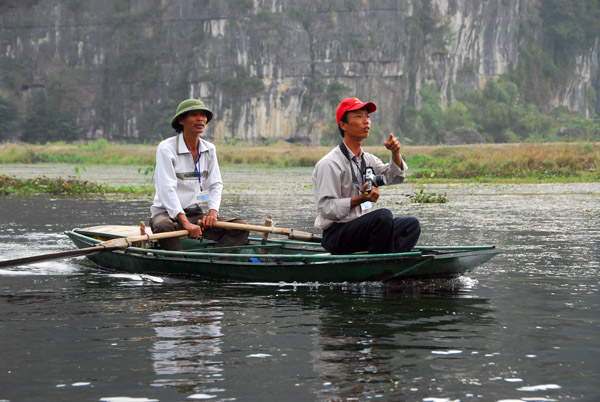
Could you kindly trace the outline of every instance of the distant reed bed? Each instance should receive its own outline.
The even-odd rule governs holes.
[[[515,181],[600,181],[600,143],[574,142],[567,143],[484,144],[453,146],[408,146],[403,148],[403,155],[409,166],[411,177],[429,181],[444,180]],[[117,144],[101,140],[83,144],[51,143],[43,145],[0,143],[0,164],[64,163],[78,166],[93,165],[131,165],[146,169],[154,165],[156,144]],[[327,146],[303,146],[281,142],[267,146],[255,146],[216,144],[221,166],[244,165],[283,167],[311,167],[333,147]],[[366,146],[366,150],[375,154],[385,161],[389,160],[389,152],[383,147]]]

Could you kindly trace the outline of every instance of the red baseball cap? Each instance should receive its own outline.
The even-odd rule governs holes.
[[[355,97],[347,98],[342,100],[337,109],[336,114],[336,121],[338,125],[345,112],[351,111],[358,110],[366,107],[368,112],[371,113],[375,112],[377,109],[376,105],[372,102],[363,102]]]

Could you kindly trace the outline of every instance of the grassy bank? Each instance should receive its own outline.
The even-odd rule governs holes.
[[[411,177],[424,181],[440,181],[535,182],[600,181],[600,143],[492,144],[453,146],[409,146],[403,148],[403,155],[410,167]],[[116,144],[102,140],[85,144],[52,143],[43,145],[0,143],[0,164],[62,163],[79,166],[94,165],[134,165],[146,170],[154,165],[156,145]],[[219,158],[221,166],[234,165],[252,165],[281,167],[312,166],[333,147],[320,146],[306,147],[281,142],[270,146],[253,146],[217,144]],[[389,152],[381,147],[365,147],[368,151],[377,155],[385,161],[389,160]]]

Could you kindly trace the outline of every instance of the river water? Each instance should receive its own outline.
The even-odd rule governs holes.
[[[600,184],[449,184],[424,186],[426,193],[447,193],[448,204],[412,204],[407,196],[423,188],[409,178],[406,184],[382,189],[381,203],[395,213],[419,217],[423,226],[420,245],[470,245],[493,244],[505,251],[468,275],[454,280],[413,282],[393,286],[380,284],[283,284],[273,285],[213,284],[177,280],[151,281],[134,276],[101,272],[83,257],[0,270],[0,401],[294,401],[600,401]],[[151,199],[120,198],[6,197],[0,197],[0,260],[72,249],[64,230],[98,224],[134,224],[147,219]],[[279,226],[311,231],[314,212],[309,169],[229,168],[222,169],[226,187],[221,214],[244,217],[251,223],[262,224],[269,213]],[[80,178],[113,184],[141,184],[149,179],[134,168],[87,168],[78,172]],[[22,177],[76,175],[62,166],[4,166],[0,166],[0,173]]]

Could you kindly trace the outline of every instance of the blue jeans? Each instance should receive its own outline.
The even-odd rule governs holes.
[[[416,244],[420,235],[420,224],[417,218],[407,217],[394,218],[391,212],[387,209],[378,209],[346,223],[336,223],[323,232],[322,246],[331,254],[348,254],[361,251],[367,251],[372,254],[395,253],[410,251]]]

